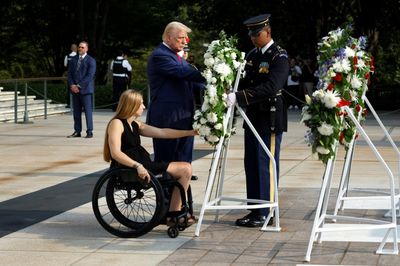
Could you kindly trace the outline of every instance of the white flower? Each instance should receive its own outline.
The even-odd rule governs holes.
[[[194,122],[192,126],[194,128],[192,129],[199,130],[200,128],[201,126],[202,125],[196,122]]]
[[[362,82],[360,80],[357,76],[353,76],[353,78],[351,80],[351,84],[352,88],[357,89],[358,89],[362,86]]]
[[[320,134],[326,136],[330,136],[333,132],[333,126],[329,124],[328,124],[325,122],[323,122],[317,129]]]
[[[211,130],[208,126],[204,125],[202,125],[199,129],[199,131],[198,129],[200,135],[205,136],[211,135],[210,134]]]
[[[200,118],[200,123],[203,125],[207,123],[207,119],[203,117]]]
[[[206,85],[207,91],[210,98],[212,98],[216,96],[217,92],[216,86],[215,85],[211,83],[212,84],[208,83],[210,84]]]
[[[335,59],[335,61],[332,67],[335,72],[338,73],[342,73],[340,72],[347,73],[351,70],[351,66],[350,61],[346,58],[342,59]]]
[[[356,54],[354,50],[351,48],[347,46],[346,45],[345,52],[346,57],[351,57],[352,59],[355,55]]]
[[[204,57],[205,59],[212,58],[212,57],[211,53],[207,51],[204,55]]]
[[[202,113],[198,110],[196,110],[194,116],[194,120],[197,120],[201,117]]]
[[[214,143],[218,142],[220,138],[214,135],[210,135],[208,136],[207,137],[207,141]]]
[[[220,77],[225,77],[229,75],[232,71],[230,67],[225,63],[219,63],[214,66],[214,70],[219,74],[222,76]]]
[[[235,60],[233,60],[233,64],[235,69],[238,69],[241,63]]]
[[[330,150],[329,152],[329,149],[327,149],[321,146],[317,146],[319,147],[316,147],[316,151],[320,154],[327,155],[325,154],[329,154]]]
[[[222,129],[222,125],[223,127],[222,123],[218,123],[214,125],[214,128],[218,130]]]
[[[233,52],[230,54],[231,59],[235,60],[237,58],[237,54]]]
[[[311,104],[312,102],[312,101],[311,97],[307,94],[306,93],[305,98],[307,104]]]
[[[357,66],[356,64],[357,68],[362,68],[366,66],[364,60],[361,58],[360,57],[357,61]]]
[[[321,90],[317,90],[313,92],[312,96],[322,102],[324,98],[325,94],[324,90],[320,89]]]
[[[322,102],[324,103],[326,107],[330,109],[335,107],[338,103],[340,100],[340,98],[336,92],[329,91],[328,90],[323,98]]]
[[[214,113],[208,113],[207,115],[207,119],[210,123],[214,123],[218,121],[218,118],[216,114]]]
[[[201,107],[201,111],[205,112],[206,111],[208,110],[210,106],[209,107],[208,101],[205,100],[202,105]]]
[[[208,59],[207,57],[204,61],[204,63],[207,67],[211,67],[213,66],[215,61],[214,62],[214,58],[210,57]]]

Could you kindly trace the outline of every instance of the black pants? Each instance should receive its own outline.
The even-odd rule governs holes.
[[[113,89],[112,106],[112,110],[115,111],[117,107],[120,96],[124,90],[126,90],[128,87],[127,77],[113,77]]]

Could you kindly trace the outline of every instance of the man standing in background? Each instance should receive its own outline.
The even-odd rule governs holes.
[[[115,111],[119,100],[120,96],[124,90],[128,89],[131,79],[132,68],[130,64],[126,58],[127,57],[125,52],[121,50],[116,58],[111,62],[110,67],[112,71],[113,75],[113,101],[112,110]]]
[[[93,138],[93,103],[94,83],[94,79],[96,71],[96,60],[87,54],[88,48],[88,42],[80,42],[78,48],[78,55],[72,58],[69,65],[68,74],[68,83],[72,96],[72,100],[74,124],[74,133],[68,136],[70,138],[81,137],[82,125],[82,110],[84,111],[85,115],[87,129],[86,132],[87,133],[86,138]]]

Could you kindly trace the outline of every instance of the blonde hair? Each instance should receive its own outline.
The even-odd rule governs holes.
[[[165,42],[167,42],[168,38],[172,32],[173,33],[174,33],[180,30],[184,31],[187,33],[189,33],[193,31],[188,27],[182,23],[176,21],[172,21],[174,22],[171,22],[166,26],[162,36],[162,40]]]
[[[135,115],[142,104],[143,98],[142,94],[140,92],[130,89],[123,92],[120,97],[116,112],[113,118],[111,119],[106,128],[104,143],[103,150],[103,159],[107,162],[111,162],[111,155],[108,140],[108,129],[109,125],[113,119],[127,119]]]

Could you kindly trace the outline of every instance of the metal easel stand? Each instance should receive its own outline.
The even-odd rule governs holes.
[[[199,236],[202,223],[204,216],[206,210],[217,210],[216,221],[218,218],[218,210],[249,209],[270,208],[270,211],[264,224],[260,230],[263,231],[280,231],[279,209],[278,202],[277,172],[275,159],[255,129],[242,109],[237,104],[229,107],[224,119],[224,131],[227,132],[227,128],[231,129],[232,127],[235,107],[236,107],[260,143],[262,147],[269,157],[273,166],[274,186],[275,192],[273,201],[269,201],[254,199],[243,199],[223,196],[223,187],[225,175],[225,169],[229,144],[230,140],[224,136],[222,136],[216,148],[215,155],[211,164],[211,169],[209,173],[205,194],[197,225],[195,231],[195,236]],[[242,64],[238,70],[233,91],[236,93],[242,69],[243,71],[244,64]],[[274,216],[275,218],[275,226],[267,226],[269,221]],[[230,205],[222,204],[223,201],[233,202]],[[212,190],[216,191],[216,195],[212,198]],[[254,203],[250,205],[242,203]]]
[[[378,254],[398,254],[397,231],[397,222],[395,202],[395,188],[393,175],[390,169],[358,121],[348,106],[342,107],[347,113],[356,126],[358,131],[366,141],[375,155],[378,161],[380,161],[387,172],[390,189],[390,207],[392,216],[390,222],[384,221],[382,220],[348,216],[331,215],[327,214],[327,208],[329,201],[329,195],[331,187],[333,172],[336,159],[328,160],[325,171],[321,188],[320,194],[313,225],[309,241],[307,252],[304,260],[308,262],[310,261],[314,240],[321,244],[322,233],[325,232],[344,231],[365,230],[378,230],[387,229],[385,234],[376,252]],[[345,223],[340,224],[338,223],[336,227],[325,227],[325,219],[340,221],[357,222],[357,224]],[[393,249],[384,249],[390,233],[392,233]],[[337,141],[335,144],[335,153],[337,153],[338,143]],[[347,239],[343,239],[343,241],[348,241]]]
[[[349,183],[351,167],[352,160],[354,153],[356,141],[355,142],[354,137],[351,143],[350,143],[348,151],[346,153],[345,161],[341,177],[340,182],[337,199],[334,212],[336,216],[339,210],[345,210],[344,202],[352,200],[354,201],[377,200],[385,200],[389,202],[390,193],[381,191],[361,189],[349,189]],[[363,99],[364,101],[370,109],[372,113],[386,137],[395,151],[397,155],[398,159],[398,172],[400,175],[400,152],[392,138],[379,117],[371,104],[364,94]],[[348,196],[348,191],[356,191],[374,193],[379,196],[361,196],[357,197],[353,196]],[[399,195],[400,184],[396,191],[395,198],[397,202],[396,207],[396,213],[397,217],[400,217],[399,206],[399,202],[400,194]],[[389,217],[392,215],[389,204],[384,208],[390,210],[383,217]],[[400,182],[400,178],[399,175],[397,181]]]

